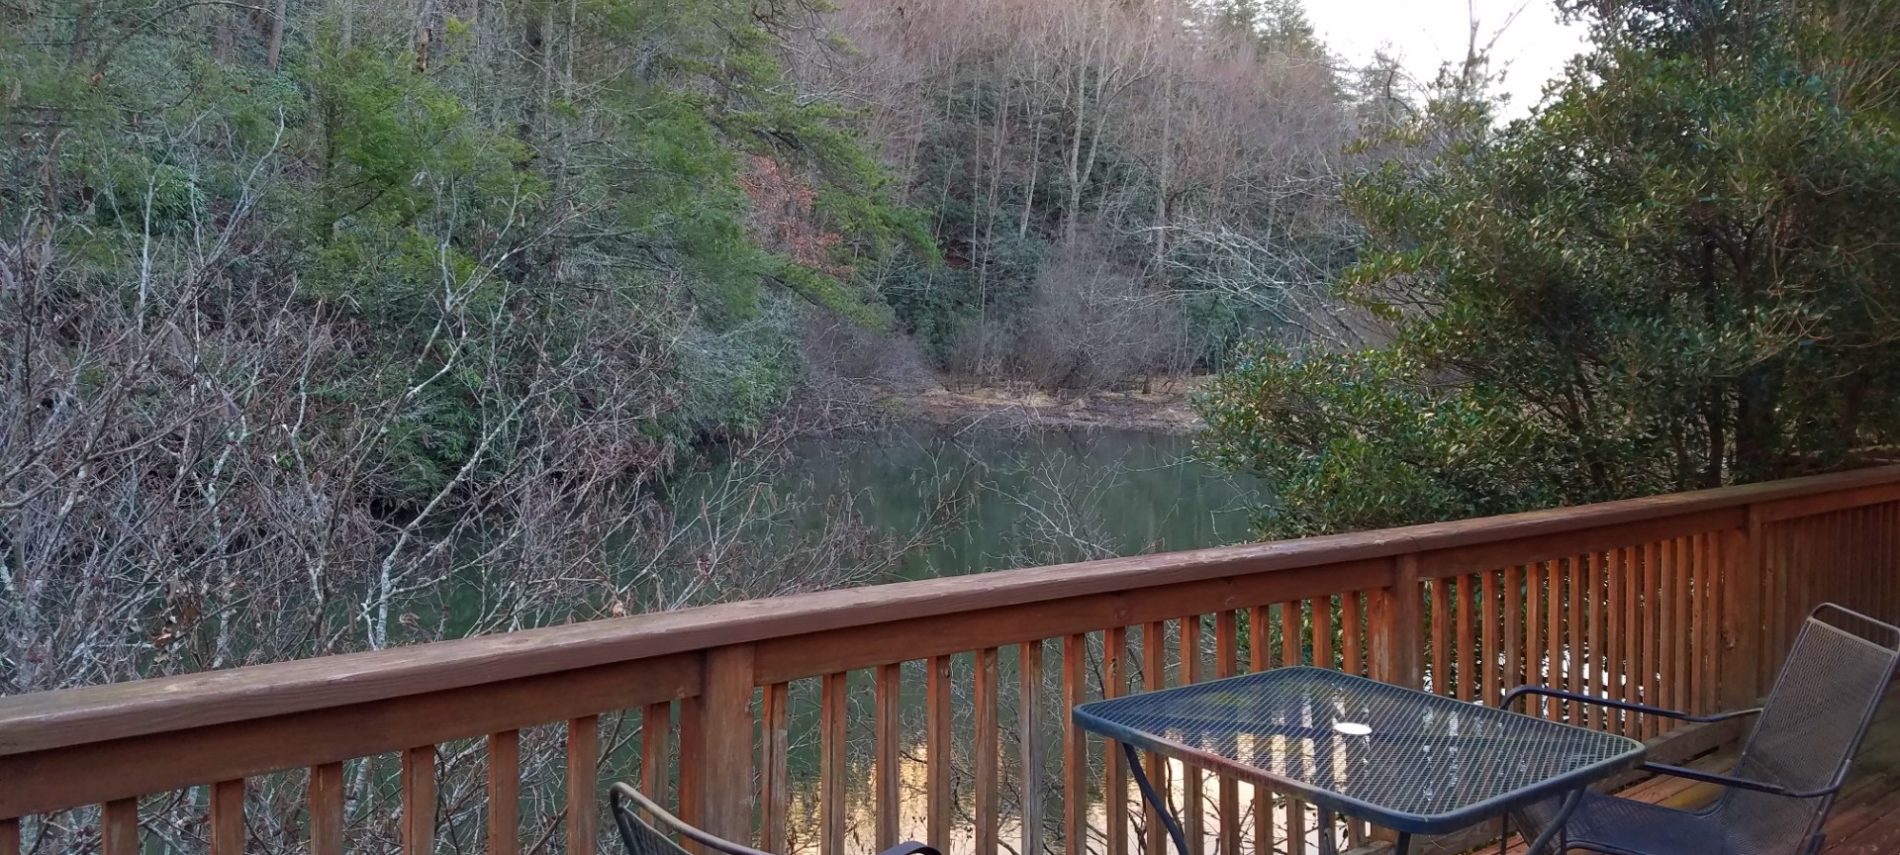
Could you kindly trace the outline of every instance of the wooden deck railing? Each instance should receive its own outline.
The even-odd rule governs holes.
[[[78,808],[103,853],[134,855],[159,796],[185,791],[212,853],[238,853],[247,847],[246,810],[287,810],[247,796],[246,779],[289,774],[303,781],[302,803],[289,809],[316,855],[342,852],[349,822],[375,807],[363,795],[385,784],[402,850],[431,852],[439,834],[467,835],[497,855],[523,851],[522,734],[564,728],[563,833],[529,838],[525,845],[591,854],[602,835],[601,780],[637,775],[648,790],[674,796],[683,815],[725,836],[836,855],[916,834],[963,852],[1036,851],[1161,852],[1160,829],[1133,800],[1118,753],[1068,727],[1065,708],[1086,699],[1295,663],[1339,668],[1488,704],[1524,680],[1697,711],[1748,702],[1765,690],[1798,619],[1816,602],[1834,600],[1891,619],[1900,611],[1900,466],[1486,519],[843,590],[617,619],[395,649],[0,699],[0,855],[16,855],[44,831],[37,817]],[[1303,851],[1312,815],[1300,804],[1192,775],[1171,783],[1196,845],[1206,852]],[[450,810],[438,804],[439,747],[451,743],[486,774],[485,808]],[[1650,739],[1669,723],[1558,707],[1545,714]],[[867,745],[868,769],[854,765],[853,745]],[[1151,775],[1174,771],[1151,759]]]

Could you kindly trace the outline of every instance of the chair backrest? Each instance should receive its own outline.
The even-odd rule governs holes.
[[[1833,604],[1823,604],[1805,620],[1747,741],[1735,772],[1736,776],[1781,786],[1794,793],[1822,790],[1839,785],[1900,662],[1900,629]],[[1731,788],[1722,801],[1725,823],[1734,844],[1753,851],[1799,853],[1814,844],[1833,799],[1832,795],[1801,799]]]
[[[708,851],[736,855],[770,855],[759,850],[712,835],[677,818],[625,782],[615,784],[609,794],[610,810],[628,855],[689,855],[688,851],[645,818],[650,817],[679,836],[702,844]]]

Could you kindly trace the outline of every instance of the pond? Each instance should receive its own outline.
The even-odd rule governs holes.
[[[842,509],[873,534],[905,546],[885,578],[927,578],[1050,563],[1228,544],[1247,540],[1263,494],[1258,482],[1228,474],[1196,458],[1191,437],[1175,434],[1100,429],[966,430],[914,426],[872,433],[812,437],[793,442],[767,466],[766,477],[787,500],[788,518],[777,520],[767,537],[806,536],[836,522]],[[729,477],[727,462],[680,484],[673,503],[696,503],[710,486]]]

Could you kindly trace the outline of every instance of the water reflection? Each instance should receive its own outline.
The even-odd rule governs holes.
[[[932,426],[865,434],[818,437],[795,442],[770,480],[792,509],[778,529],[786,537],[821,529],[837,507],[848,506],[875,532],[899,539],[927,530],[930,536],[896,563],[895,577],[926,578],[1064,561],[1227,544],[1247,540],[1263,494],[1255,481],[1231,476],[1195,458],[1190,436],[1096,429],[953,432]],[[696,482],[691,479],[679,486],[674,504],[691,505],[697,490],[723,476],[717,466]]]

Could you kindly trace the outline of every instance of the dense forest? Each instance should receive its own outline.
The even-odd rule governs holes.
[[[837,8],[746,0],[277,0],[273,3],[5,0],[0,10],[0,505],[5,692],[345,649],[844,582],[896,547],[844,529],[815,535],[802,559],[748,552],[742,536],[695,523],[756,485],[737,483],[700,508],[671,508],[650,487],[709,443],[746,443],[865,411],[876,394],[946,374],[1086,390],[1217,368],[1236,342],[1268,330],[1338,340],[1353,327],[1309,308],[1359,239],[1338,191],[1367,130],[1407,109],[1411,86],[1393,63],[1342,73],[1289,0],[1226,3],[852,2]],[[467,603],[436,593],[472,566],[510,568]]]

